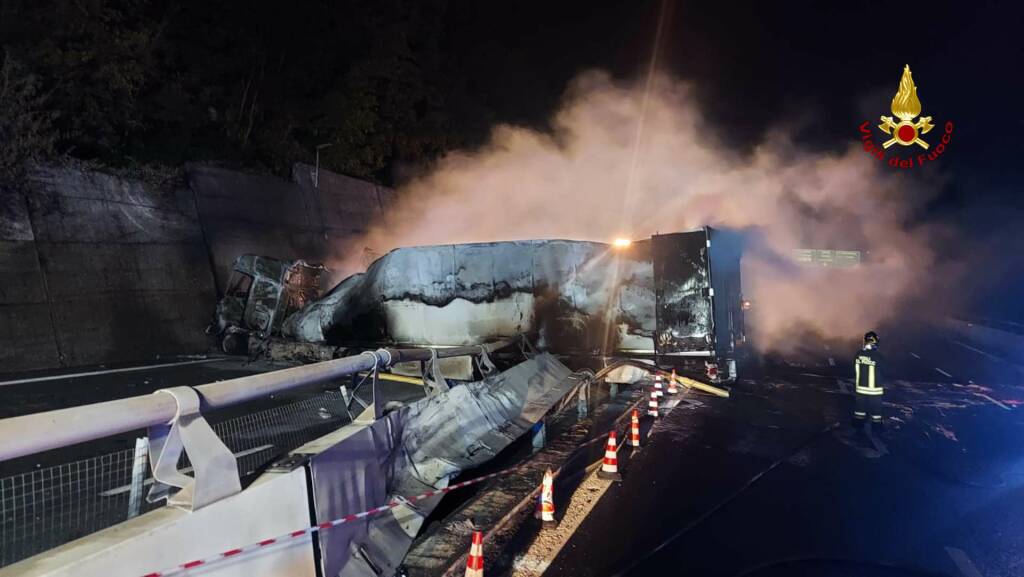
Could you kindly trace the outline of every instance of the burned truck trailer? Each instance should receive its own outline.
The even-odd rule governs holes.
[[[720,365],[724,376],[735,376],[735,360],[744,342],[740,268],[740,244],[735,234],[706,227],[696,231],[657,235],[624,245],[564,240],[534,240],[397,248],[371,264],[365,272],[348,277],[317,301],[286,318],[281,329],[287,339],[348,348],[388,345],[437,347],[466,345],[522,334],[530,335],[539,348],[564,355],[656,356],[661,363],[699,367],[715,379]]]

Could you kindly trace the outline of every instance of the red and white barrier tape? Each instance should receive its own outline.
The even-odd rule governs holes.
[[[519,465],[500,471],[451,485],[441,489],[426,492],[415,496],[394,500],[387,504],[358,513],[352,514],[272,538],[266,539],[243,547],[232,549],[201,559],[193,560],[162,571],[148,573],[142,577],[166,577],[196,568],[286,542],[364,518],[396,508],[406,503],[410,503],[442,494],[508,474],[526,465]],[[576,450],[581,449],[598,441],[603,441],[611,430],[616,430],[619,422],[623,417],[621,416],[613,422],[613,428],[581,444]],[[641,398],[633,406],[640,402]]]
[[[441,489],[426,492],[422,494],[392,501],[388,504],[355,514],[348,515],[310,527],[267,539],[242,547],[229,550],[201,559],[193,560],[162,571],[148,573],[143,577],[164,577],[177,574],[197,567],[204,566],[223,560],[309,535],[396,508],[408,502],[409,503],[450,492],[454,490],[495,478],[512,472],[522,467],[521,465],[469,480],[457,483]]]

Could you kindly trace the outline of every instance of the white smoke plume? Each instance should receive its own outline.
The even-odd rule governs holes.
[[[351,257],[332,268],[347,274],[363,269],[360,259],[366,246],[378,254],[399,246],[538,238],[562,238],[609,241],[617,237],[642,238],[654,233],[695,229],[707,225],[747,230],[759,241],[744,254],[744,295],[754,300],[753,341],[764,349],[779,349],[797,327],[813,330],[826,337],[853,338],[896,314],[921,287],[934,260],[929,229],[907,225],[914,209],[927,199],[924,187],[914,186],[860,149],[855,126],[851,126],[851,147],[839,155],[804,152],[779,130],[745,154],[724,146],[705,122],[686,83],[659,76],[646,96],[642,84],[620,84],[601,73],[586,73],[573,82],[548,132],[500,125],[482,149],[451,154],[428,173],[403,187],[389,217],[345,250]],[[801,247],[867,250],[866,263],[852,270],[799,267],[792,263],[792,250]]]

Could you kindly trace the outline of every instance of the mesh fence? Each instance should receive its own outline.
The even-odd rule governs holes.
[[[133,515],[162,506],[162,502],[151,504],[141,498],[152,484],[147,463],[143,458],[137,466],[136,450],[131,448],[107,454],[0,478],[0,567],[4,566],[124,521]],[[337,428],[348,420],[344,399],[340,392],[327,391],[295,403],[248,414],[213,424],[214,430],[237,457],[240,475],[245,479],[259,472],[263,467],[282,455]],[[133,467],[144,465],[146,475],[133,477]],[[179,464],[187,473],[191,470],[186,458]]]

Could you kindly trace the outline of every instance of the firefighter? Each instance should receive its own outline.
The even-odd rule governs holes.
[[[864,344],[854,361],[855,375],[855,392],[854,423],[859,427],[863,426],[868,419],[873,423],[882,424],[882,415],[881,410],[884,391],[879,374],[879,364],[881,357],[878,347],[879,340],[877,334],[873,331],[869,331],[864,336]]]

